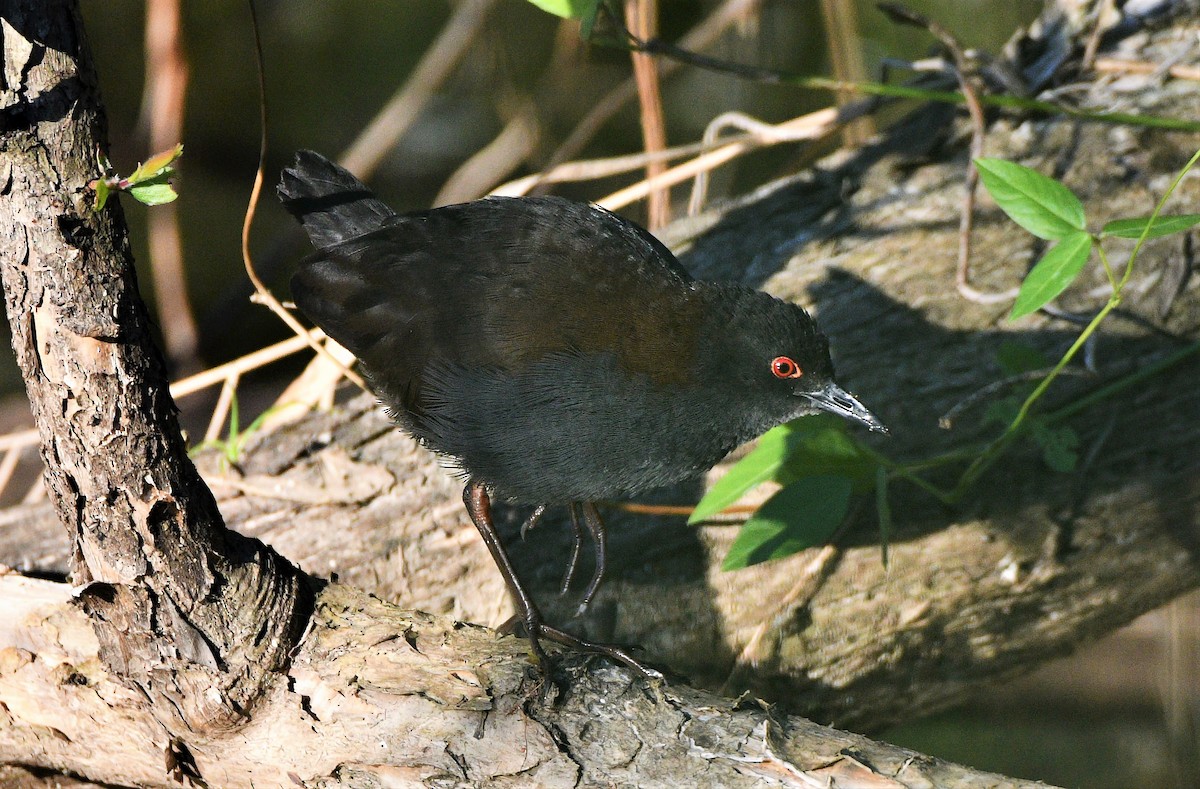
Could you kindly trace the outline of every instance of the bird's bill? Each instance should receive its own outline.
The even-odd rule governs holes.
[[[837,385],[831,382],[821,389],[816,391],[797,392],[807,398],[819,409],[835,414],[864,425],[872,431],[884,433],[888,432],[887,428],[864,406],[857,399]]]

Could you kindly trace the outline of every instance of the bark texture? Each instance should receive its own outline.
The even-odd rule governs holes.
[[[227,788],[278,786],[337,787],[576,787],[783,786],[989,787],[1015,789],[1042,785],[975,771],[791,717],[753,700],[733,701],[678,685],[649,687],[622,669],[571,657],[562,667],[558,685],[529,679],[524,641],[440,617],[399,609],[349,587],[333,584],[319,595],[313,620],[282,682],[276,683],[235,737],[168,737],[141,698],[102,668],[92,630],[60,584],[11,576],[0,578],[0,593],[13,602],[16,621],[0,625],[0,638],[13,645],[0,650],[0,762],[22,753],[25,762],[85,774],[97,781],[153,787],[192,784]]]
[[[6,123],[0,141],[0,251],[4,292],[14,347],[41,437],[49,497],[68,534],[75,581],[83,587],[79,600],[93,620],[104,662],[158,702],[156,707],[176,729],[223,729],[237,724],[287,655],[308,608],[298,572],[259,542],[226,531],[216,503],[186,455],[160,356],[151,339],[148,319],[138,291],[119,202],[93,213],[87,183],[97,176],[97,157],[106,149],[105,120],[74,2],[6,2],[3,15],[4,85],[0,98]]]

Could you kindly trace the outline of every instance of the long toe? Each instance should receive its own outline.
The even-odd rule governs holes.
[[[603,655],[626,666],[645,679],[655,681],[665,681],[663,673],[636,659],[623,646],[589,641],[574,636],[564,631],[543,623],[539,625],[540,637],[575,650]]]

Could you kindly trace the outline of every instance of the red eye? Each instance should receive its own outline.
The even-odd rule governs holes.
[[[771,370],[774,376],[781,379],[795,379],[802,376],[803,372],[797,363],[789,357],[785,356],[778,356],[773,359],[771,363]]]

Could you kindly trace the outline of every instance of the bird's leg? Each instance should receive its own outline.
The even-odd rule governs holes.
[[[573,544],[571,554],[563,580],[560,587],[560,596],[566,595],[574,576],[580,554],[583,537],[583,533],[577,513],[578,503],[574,502],[567,505],[573,531]]]
[[[490,510],[490,499],[485,486],[481,481],[471,479],[465,487],[463,497],[468,514],[481,536],[517,605],[518,611],[525,624],[532,651],[539,665],[548,666],[548,659],[539,642],[539,637],[542,632],[541,615],[533,600],[520,581],[492,521]]]
[[[521,539],[524,540],[528,531],[535,527],[546,510],[547,505],[543,503],[538,505],[535,509],[522,524],[520,532]]]
[[[582,615],[587,609],[601,582],[606,569],[606,527],[598,511],[592,502],[584,502],[581,506],[584,523],[593,541],[595,552],[595,567],[592,577],[576,612],[576,616]]]
[[[465,488],[463,496],[465,506],[516,602],[519,614],[523,619],[534,656],[540,667],[549,667],[549,661],[538,639],[543,638],[577,650],[602,654],[626,666],[647,679],[663,680],[662,673],[639,662],[624,649],[615,645],[590,642],[543,623],[541,615],[532,598],[521,583],[493,524],[490,512],[490,499],[485,486],[481,481],[471,479]]]

